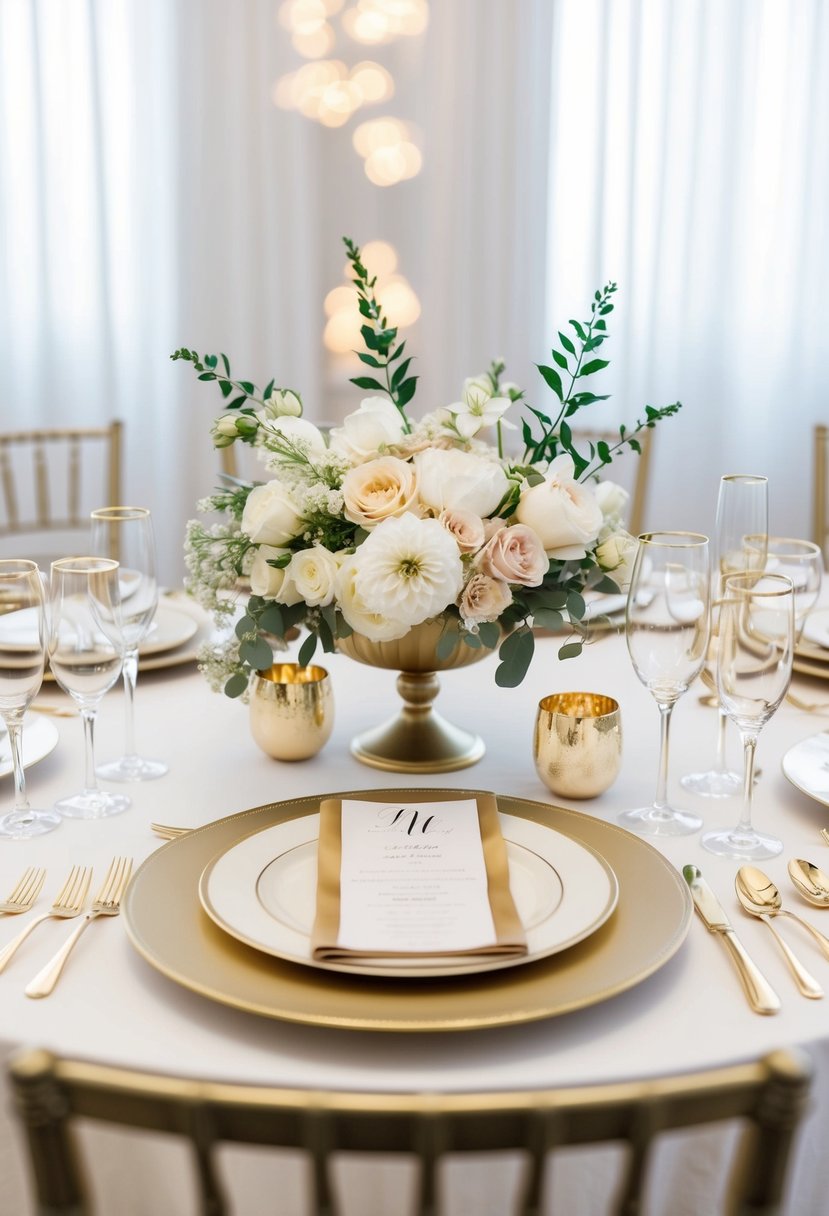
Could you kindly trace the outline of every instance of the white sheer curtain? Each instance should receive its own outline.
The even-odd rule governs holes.
[[[101,421],[115,415],[126,420],[126,493],[155,511],[163,575],[180,578],[183,524],[215,482],[218,464],[206,434],[222,398],[167,356],[180,345],[227,352],[238,375],[263,384],[271,377],[302,389],[309,416],[326,420],[356,406],[360,393],[346,384],[349,371],[323,351],[323,296],[344,279],[341,235],[392,241],[423,306],[423,318],[409,336],[422,378],[416,410],[455,399],[462,379],[503,353],[516,379],[529,377],[545,349],[543,322],[551,5],[539,0],[521,5],[521,21],[502,0],[463,0],[433,5],[429,29],[421,39],[372,53],[392,65],[399,92],[387,110],[416,122],[423,142],[424,171],[412,181],[384,191],[370,185],[350,144],[354,122],[334,132],[272,105],[273,82],[300,63],[276,20],[277,0],[2,0],[0,7],[0,314],[6,318],[2,400],[3,427]],[[336,50],[351,62],[366,57],[366,49],[343,43]]]
[[[829,259],[829,4],[820,0],[557,0],[553,41],[549,274],[549,324],[576,315],[587,289],[612,277],[620,283],[606,380],[615,398],[604,409],[611,423],[634,417],[643,402],[684,401],[682,413],[658,428],[647,525],[710,528],[719,476],[728,471],[765,471],[770,477],[770,527],[785,534],[809,534],[811,425],[827,419],[825,297]]]

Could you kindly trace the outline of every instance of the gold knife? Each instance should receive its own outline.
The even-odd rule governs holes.
[[[780,999],[743,947],[718,900],[696,865],[685,865],[682,870],[683,876],[688,885],[697,912],[710,932],[718,935],[732,957],[751,1008],[757,1013],[769,1015],[778,1012],[782,1008]]]

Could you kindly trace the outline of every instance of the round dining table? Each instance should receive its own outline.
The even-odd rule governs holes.
[[[41,1046],[67,1056],[190,1077],[313,1088],[436,1092],[566,1086],[680,1073],[754,1058],[781,1045],[805,1047],[816,1067],[809,1111],[798,1137],[787,1190],[786,1213],[818,1216],[829,1192],[829,1161],[823,1149],[829,1133],[829,1001],[801,997],[766,925],[742,912],[735,893],[736,862],[706,853],[698,835],[649,840],[679,872],[686,863],[698,864],[752,956],[783,1000],[774,1017],[751,1012],[728,954],[695,914],[682,944],[664,964],[627,990],[579,1010],[511,1025],[430,1033],[347,1029],[258,1016],[210,999],[162,974],[133,948],[122,917],[90,924],[49,998],[29,1000],[23,989],[68,936],[71,925],[54,919],[37,928],[0,977],[0,1045],[4,1058],[24,1046]],[[137,867],[165,843],[150,829],[153,822],[194,828],[250,808],[301,796],[401,786],[475,788],[573,810],[614,824],[621,811],[651,802],[657,785],[659,710],[633,671],[619,626],[595,631],[579,658],[558,660],[561,637],[539,636],[530,672],[516,689],[495,686],[496,657],[442,676],[438,707],[449,720],[480,733],[487,751],[474,767],[435,776],[389,773],[360,764],[349,752],[352,737],[396,712],[395,673],[361,665],[342,655],[317,656],[331,674],[335,706],[334,733],[315,758],[285,763],[268,757],[252,739],[247,705],[212,692],[186,647],[177,661],[140,671],[135,705],[138,749],[170,764],[165,777],[126,787],[133,804],[124,814],[98,820],[67,820],[50,834],[29,840],[0,839],[0,894],[5,895],[27,865],[45,866],[48,878],[35,910],[45,911],[72,864],[94,867],[93,894],[113,856],[130,856]],[[607,792],[583,802],[556,797],[542,784],[533,761],[534,722],[540,697],[559,691],[589,691],[615,698],[621,707],[623,754],[620,774]],[[803,858],[829,869],[829,851],[819,832],[829,821],[828,806],[792,785],[781,770],[782,757],[798,742],[819,733],[829,718],[785,701],[760,735],[755,824],[783,838],[783,855],[762,863],[790,906],[829,934],[829,911],[806,905],[787,877],[787,859]],[[85,1127],[98,1210],[125,1216],[184,1216],[195,1209],[182,1147],[161,1137]],[[653,1161],[650,1212],[682,1216],[716,1210],[738,1129],[671,1136]],[[46,806],[81,787],[83,764],[82,723],[56,685],[45,681],[26,728],[57,739],[26,771],[31,805]],[[707,828],[737,824],[740,798],[709,799],[684,793],[679,776],[712,765],[718,721],[698,682],[677,702],[671,730],[669,794],[701,815]],[[293,1153],[234,1148],[223,1158],[240,1213],[265,1214],[279,1193],[284,1213],[305,1213],[304,1164]],[[521,1174],[521,1158],[449,1162],[444,1176],[446,1211],[501,1216]],[[548,1188],[549,1210],[598,1213],[617,1176],[620,1152],[614,1148],[565,1151]],[[367,1216],[402,1212],[400,1162],[342,1163],[347,1209]],[[28,1190],[26,1155],[6,1091],[0,1109],[0,1216],[30,1216],[34,1209]],[[118,685],[100,703],[95,743],[98,761],[110,760],[124,748],[124,694]],[[829,961],[807,934],[790,921],[783,934],[829,994]],[[807,703],[829,703],[829,682],[797,675],[791,689]],[[23,917],[0,917],[0,948],[19,931]],[[741,768],[740,740],[729,723],[728,760]],[[649,902],[649,890],[621,890],[620,899]],[[12,779],[0,779],[3,805],[12,804]]]

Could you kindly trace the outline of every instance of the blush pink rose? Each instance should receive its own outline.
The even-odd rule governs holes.
[[[531,528],[521,524],[516,524],[502,529],[494,534],[480,554],[477,563],[480,570],[493,578],[530,587],[538,586],[549,568],[549,560],[539,537]]]

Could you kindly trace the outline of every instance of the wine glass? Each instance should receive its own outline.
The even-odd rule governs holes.
[[[776,710],[786,694],[791,677],[795,630],[795,595],[792,580],[785,575],[751,572],[727,578],[720,613],[720,632],[717,669],[717,683],[721,703],[741,734],[744,751],[743,808],[735,829],[710,831],[702,837],[702,845],[712,853],[742,861],[751,861],[774,857],[783,850],[782,840],[754,831],[751,821],[755,750],[760,731]]]
[[[165,762],[140,756],[135,748],[134,699],[138,668],[139,646],[146,636],[155,616],[158,600],[158,588],[155,570],[155,548],[150,511],[146,508],[116,506],[94,510],[91,514],[91,541],[93,553],[105,556],[119,555],[120,606],[115,618],[103,627],[121,652],[125,702],[125,752],[120,758],[99,766],[98,775],[111,781],[134,782],[158,778],[169,770]]]
[[[103,621],[117,614],[120,601],[119,563],[111,559],[91,556],[57,560],[51,564],[49,638],[48,650],[51,668],[58,684],[78,705],[83,720],[85,743],[85,781],[80,793],[60,800],[54,805],[62,815],[72,818],[100,818],[122,812],[130,805],[129,797],[101,790],[97,784],[94,762],[94,727],[98,707],[104,694],[117,681],[121,668],[121,654],[102,628]]]
[[[765,572],[783,575],[791,579],[794,591],[795,645],[799,643],[806,621],[820,594],[823,572],[823,559],[820,547],[814,542],[795,538],[771,536],[747,536],[746,541],[747,549],[762,548],[765,554]],[[753,561],[750,568],[760,568]]]
[[[640,534],[627,602],[626,619],[627,647],[637,675],[653,695],[660,710],[661,726],[660,756],[656,797],[650,806],[626,811],[619,818],[624,825],[640,833],[661,836],[678,836],[693,833],[703,825],[699,816],[672,806],[667,801],[667,785],[670,720],[675,703],[698,675],[704,662],[709,639],[711,574],[708,537],[692,532],[664,532]]]
[[[766,544],[768,528],[768,478],[754,474],[729,474],[721,478],[717,503],[712,600],[711,644],[703,674],[710,686],[715,686],[719,604],[725,577],[748,570],[762,570],[766,560]],[[715,762],[711,769],[684,775],[679,781],[683,788],[698,795],[717,798],[739,794],[742,782],[740,774],[729,769],[726,760],[726,741],[728,718],[722,706],[718,704],[717,742]]]
[[[50,832],[62,822],[60,816],[52,810],[32,809],[27,799],[21,749],[23,718],[26,710],[41,687],[45,658],[45,634],[44,591],[38,566],[32,560],[4,559],[0,561],[0,713],[6,728],[14,775],[15,791],[13,810],[0,817],[0,835],[16,838],[28,838]]]

